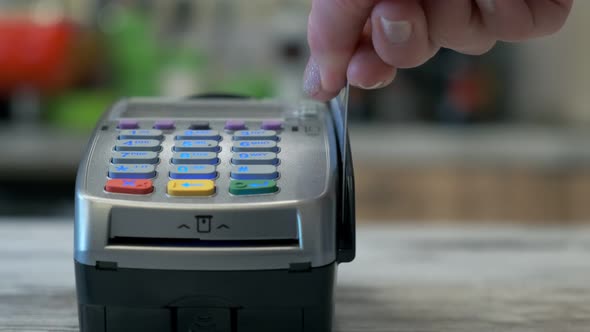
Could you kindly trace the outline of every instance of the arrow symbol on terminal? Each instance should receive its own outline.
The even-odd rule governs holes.
[[[251,183],[249,186],[253,188],[256,188],[264,186],[268,186],[268,181],[263,182],[265,183]]]
[[[196,183],[193,184],[186,182],[180,185],[187,188],[192,186],[199,187],[204,185],[200,183]]]
[[[179,226],[178,225],[177,229],[190,229],[190,226],[186,225],[187,224],[183,224]]]
[[[217,229],[230,229],[230,228],[229,226],[225,224],[222,224],[218,226]]]

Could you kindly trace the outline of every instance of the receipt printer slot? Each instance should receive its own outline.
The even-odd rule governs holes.
[[[299,240],[295,239],[260,240],[207,240],[193,239],[171,238],[153,238],[131,237],[117,237],[109,239],[109,245],[122,246],[135,246],[158,247],[178,247],[187,248],[192,247],[197,248],[201,247],[206,248],[216,247],[221,248],[248,248],[275,247],[295,248],[299,247]]]
[[[207,243],[222,242],[232,243],[241,242],[245,244],[249,242],[262,244],[266,242],[281,241],[289,240],[289,245],[296,243],[299,238],[299,231],[297,214],[296,210],[259,211],[243,212],[238,214],[224,211],[207,213],[188,211],[126,208],[113,208],[110,221],[110,244],[121,243],[121,239],[127,239],[126,243],[142,242],[136,239],[145,239],[144,243],[188,244],[200,246]],[[202,241],[199,245],[195,240]]]

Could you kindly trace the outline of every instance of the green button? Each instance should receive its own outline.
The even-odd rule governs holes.
[[[276,192],[278,189],[275,180],[235,180],[231,181],[229,190],[231,194],[238,195],[246,195],[267,194]]]

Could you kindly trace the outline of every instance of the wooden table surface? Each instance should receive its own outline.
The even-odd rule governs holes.
[[[336,332],[496,332],[515,331],[590,332],[590,228],[550,228],[484,227],[455,227],[439,228],[406,226],[364,225],[358,231],[358,256],[355,263],[340,266],[337,294]],[[65,220],[45,221],[0,219],[0,331],[78,331],[77,322],[72,259],[72,223]]]

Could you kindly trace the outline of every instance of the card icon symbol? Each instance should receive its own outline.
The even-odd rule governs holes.
[[[203,215],[199,216],[195,216],[197,223],[197,232],[200,233],[210,233],[211,231],[211,224],[212,216],[208,215]]]

